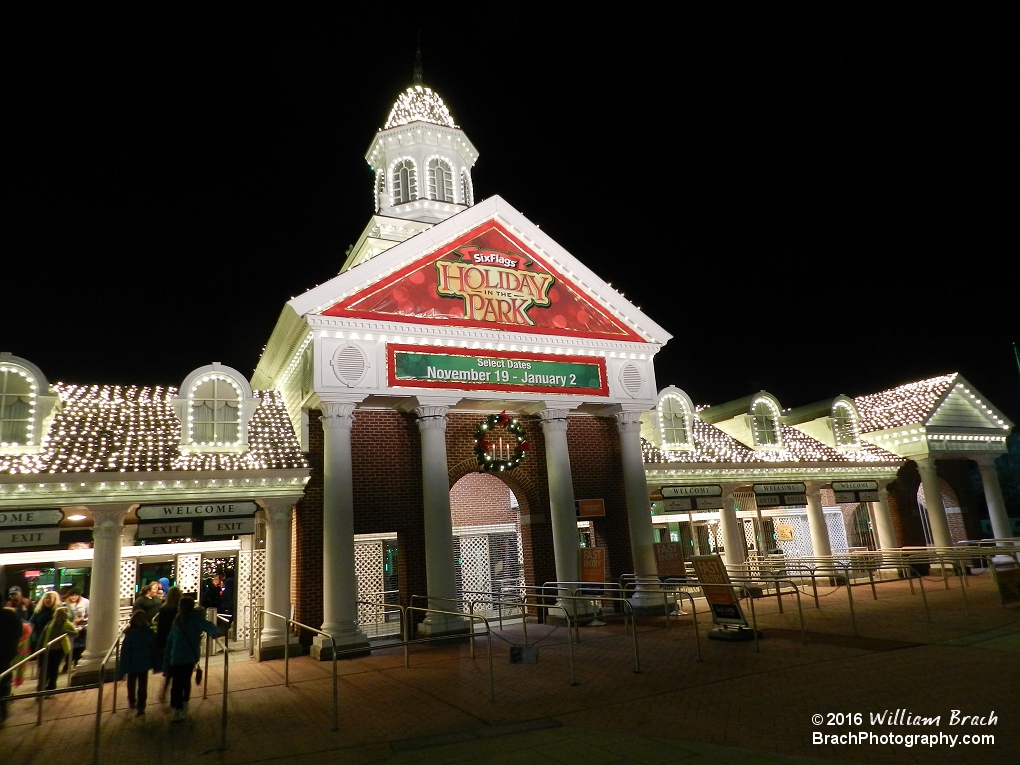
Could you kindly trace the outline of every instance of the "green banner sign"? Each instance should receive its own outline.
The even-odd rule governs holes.
[[[397,385],[412,383],[425,387],[498,390],[505,389],[532,392],[563,392],[608,395],[604,371],[604,362],[600,359],[565,361],[549,360],[548,356],[504,353],[489,355],[474,355],[469,352],[455,351],[434,353],[391,349],[391,383]]]

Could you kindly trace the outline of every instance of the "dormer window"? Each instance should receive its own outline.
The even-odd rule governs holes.
[[[248,421],[261,401],[255,398],[246,380],[234,369],[216,363],[193,372],[182,385],[180,397],[173,401],[182,424],[181,443],[182,453],[243,451],[248,445]]]
[[[0,352],[0,453],[13,454],[29,454],[39,452],[49,425],[59,408],[59,397],[50,390],[50,385],[40,369],[29,361],[7,352]]]
[[[681,396],[673,394],[667,394],[660,399],[658,407],[660,426],[661,445],[663,449],[679,449],[690,448],[691,442],[691,407]]]
[[[834,441],[837,448],[859,448],[861,444],[857,412],[848,401],[837,401],[834,405],[832,411],[832,420]]]
[[[392,177],[392,184],[393,204],[397,205],[409,202],[418,198],[416,170],[413,160],[406,158],[397,161],[393,166]]]
[[[453,187],[453,174],[449,164],[444,160],[437,158],[432,158],[428,164],[429,198],[435,200],[443,202],[454,202]]]
[[[750,413],[750,417],[755,448],[781,448],[781,438],[779,426],[780,411],[770,398],[760,397],[753,402]]]
[[[189,428],[191,435],[191,442],[206,445],[236,445],[238,441],[239,421],[239,410],[241,399],[241,392],[236,384],[229,377],[212,375],[199,381],[189,393]]]
[[[4,364],[0,366],[0,446],[31,446],[36,442],[35,425],[37,384],[35,380],[26,370],[14,365]]]

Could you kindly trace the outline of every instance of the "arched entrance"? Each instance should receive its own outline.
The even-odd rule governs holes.
[[[454,541],[456,584],[459,595],[465,598],[481,597],[485,594],[517,593],[519,587],[525,583],[525,551],[522,537],[520,501],[509,485],[492,474],[474,472],[463,475],[451,488],[450,497]]]

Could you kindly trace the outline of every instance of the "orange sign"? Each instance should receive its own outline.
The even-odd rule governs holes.
[[[692,556],[691,561],[708,603],[713,613],[715,623],[747,626],[733,589],[724,563],[718,554],[712,555]]]
[[[583,582],[602,582],[606,581],[606,565],[605,556],[606,548],[598,547],[585,547],[580,549],[579,564],[580,562],[580,575],[579,580]]]
[[[591,517],[601,517],[605,515],[604,503],[604,499],[589,499],[587,500],[577,500],[577,515],[582,518]]]
[[[683,555],[682,543],[677,542],[660,542],[653,545],[658,576],[685,576],[686,572]]]

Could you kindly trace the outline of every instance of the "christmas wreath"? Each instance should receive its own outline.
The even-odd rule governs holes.
[[[527,453],[531,450],[524,427],[504,411],[498,414],[490,415],[480,422],[476,431],[474,450],[476,454],[480,470],[488,472],[504,472],[516,468]],[[504,427],[511,434],[505,438],[501,436],[497,442],[491,432],[498,426]]]

